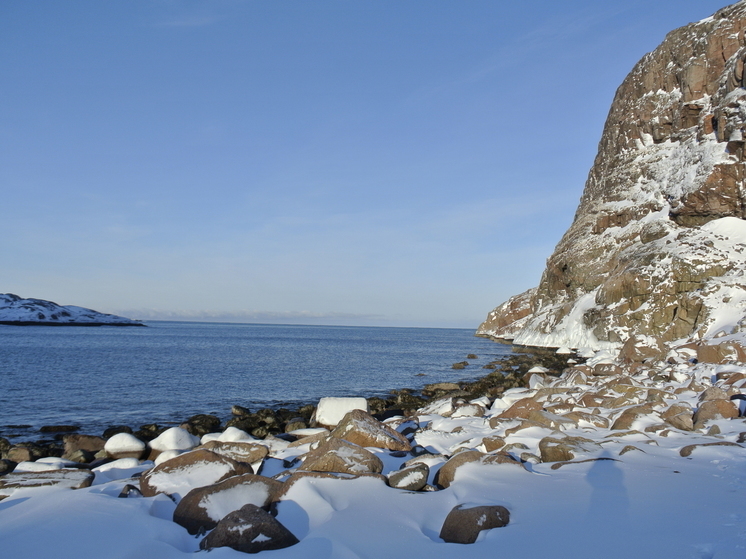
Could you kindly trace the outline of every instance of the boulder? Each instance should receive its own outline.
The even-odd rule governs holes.
[[[509,523],[510,513],[505,507],[498,505],[486,505],[478,506],[458,505],[451,510],[445,520],[440,532],[440,537],[444,542],[466,544],[474,543],[482,530],[503,527]]]
[[[693,422],[693,410],[687,403],[675,403],[663,412],[662,411],[661,416],[667,423],[675,428],[686,431],[691,431],[694,429]]]
[[[419,491],[426,485],[429,474],[429,467],[424,463],[420,462],[393,472],[388,475],[388,483],[390,487],[411,491]]]
[[[91,456],[103,449],[106,441],[102,437],[79,434],[71,434],[63,437],[64,445],[64,451],[63,458],[73,460],[72,455],[80,456],[77,452],[82,451],[89,452]]]
[[[13,472],[0,477],[0,499],[10,496],[18,489],[23,489],[53,486],[74,489],[89,487],[94,480],[95,474],[89,470],[81,469],[60,469],[35,472]]]
[[[380,474],[383,469],[383,464],[379,458],[362,447],[337,438],[331,438],[316,449],[310,451],[304,455],[302,469],[311,471],[326,472],[334,472],[351,474],[372,473]]]
[[[537,411],[542,409],[542,404],[530,397],[517,400],[511,406],[496,417],[502,419],[527,419],[532,411]]]
[[[220,455],[228,457],[238,462],[242,462],[250,464],[254,464],[261,461],[267,456],[269,451],[267,446],[258,443],[242,442],[227,442],[215,440],[204,444],[199,447]]]
[[[522,466],[521,462],[517,460],[506,452],[499,452],[491,454],[487,454],[474,450],[467,450],[458,453],[453,456],[438,470],[434,481],[437,486],[441,488],[447,488],[453,483],[458,469],[466,464],[473,463],[478,463],[484,465],[501,465],[505,464]]]
[[[186,430],[179,427],[172,427],[164,431],[149,443],[150,448],[155,452],[155,456],[151,452],[151,459],[155,458],[158,453],[168,450],[175,450],[184,451],[189,450],[199,445],[200,441],[199,437],[193,435]]]
[[[165,493],[180,498],[195,488],[215,484],[229,477],[242,474],[253,473],[251,466],[214,453],[204,449],[200,449],[182,454],[158,465],[144,473],[140,479],[140,488],[143,495],[147,497],[153,496],[159,493]]]
[[[542,462],[552,462],[569,461],[574,460],[576,456],[589,453],[598,452],[603,449],[600,445],[589,439],[582,437],[569,437],[560,438],[549,436],[540,440],[539,447]]]
[[[653,413],[653,407],[649,404],[645,404],[643,405],[635,406],[625,409],[617,418],[611,426],[611,430],[627,430],[631,429],[634,422],[639,418]]]
[[[221,422],[217,416],[206,414],[198,414],[189,418],[181,427],[186,430],[191,434],[200,437],[206,434],[218,432],[220,428]]]
[[[229,547],[235,550],[246,553],[256,553],[267,550],[286,548],[300,542],[294,535],[270,514],[253,504],[246,504],[238,510],[232,512],[219,521],[215,529],[206,536],[200,543],[200,549],[208,550],[220,547]]]
[[[317,424],[331,429],[337,425],[344,417],[350,411],[357,409],[367,412],[369,411],[367,399],[359,397],[349,397],[345,398],[335,397],[326,397],[320,399],[314,415],[314,419]]]
[[[378,421],[365,411],[360,409],[355,409],[346,414],[331,433],[331,437],[341,439],[363,447],[372,447],[383,448],[396,451],[411,451],[411,445],[405,437],[390,427]]]
[[[114,459],[127,458],[134,458],[141,459],[147,453],[147,445],[142,441],[133,435],[128,433],[119,433],[114,435],[105,442],[104,449],[109,456]]]
[[[739,417],[739,410],[737,406],[733,401],[722,399],[716,399],[703,401],[693,416],[694,429],[701,429],[707,421],[715,419],[731,419]]]
[[[527,420],[535,423],[543,427],[554,430],[564,430],[577,427],[577,422],[566,416],[561,416],[542,410],[535,410],[530,413]]]
[[[209,531],[216,527],[219,521],[232,512],[239,509],[246,504],[252,504],[258,507],[266,509],[283,486],[281,482],[262,476],[251,474],[241,474],[212,485],[193,489],[183,497],[176,507],[173,516],[173,521],[184,527],[191,534],[196,534],[203,530]]]

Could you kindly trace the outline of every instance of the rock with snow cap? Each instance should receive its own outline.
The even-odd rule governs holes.
[[[94,480],[95,474],[90,471],[82,469],[59,469],[57,470],[52,470],[28,472],[13,472],[0,477],[0,500],[12,495],[16,490],[23,489],[54,486],[74,489],[78,489],[90,486]]]
[[[246,504],[238,510],[230,513],[219,522],[214,530],[207,535],[200,543],[200,549],[207,550],[222,547],[229,547],[235,550],[247,553],[256,553],[267,550],[281,549],[294,545],[300,541],[292,533],[270,514],[253,504]]]
[[[249,473],[253,473],[251,466],[214,453],[204,449],[200,449],[182,454],[158,465],[144,473],[140,479],[140,488],[143,495],[147,497],[153,496],[159,493],[165,493],[180,498],[195,488],[214,484],[232,476]]]
[[[358,409],[367,412],[369,411],[367,399],[359,397],[325,397],[320,399],[312,420],[312,423],[329,428],[336,427],[348,412]]]
[[[199,447],[221,455],[226,456],[239,462],[244,462],[250,464],[254,464],[261,461],[268,455],[269,451],[268,447],[259,443],[245,442],[227,442],[216,440],[209,441]]]
[[[379,458],[362,447],[337,438],[331,438],[315,449],[310,451],[303,456],[302,469],[312,471],[346,473],[350,474],[371,473],[381,473],[383,469],[383,464]]]
[[[128,433],[117,433],[107,440],[104,445],[104,449],[109,456],[114,459],[127,458],[134,458],[141,459],[147,452],[147,445],[142,441],[133,435]]]
[[[405,437],[390,427],[378,421],[364,410],[357,409],[349,412],[343,417],[331,433],[331,437],[345,440],[363,447],[372,447],[383,448],[396,451],[411,451],[411,445]]]
[[[191,534],[196,534],[202,530],[212,530],[225,516],[247,504],[252,504],[264,509],[268,507],[283,486],[281,482],[262,476],[251,474],[241,474],[224,480],[218,483],[193,489],[182,498],[173,513],[173,520],[185,528]]]

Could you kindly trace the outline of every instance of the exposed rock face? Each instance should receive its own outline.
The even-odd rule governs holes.
[[[564,346],[618,349],[631,334],[643,334],[665,342],[693,336],[708,337],[745,328],[746,302],[746,205],[745,178],[746,82],[743,65],[746,58],[746,2],[741,1],[717,12],[714,16],[671,32],[656,50],[643,57],[617,90],[574,221],[549,259],[538,287],[512,298],[491,312],[477,333],[523,345],[554,347]],[[716,310],[725,306],[740,312],[741,320],[724,326]]]

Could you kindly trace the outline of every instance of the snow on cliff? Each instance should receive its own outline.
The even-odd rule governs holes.
[[[25,299],[13,294],[0,294],[0,323],[7,324],[17,323],[22,324],[77,325],[121,325],[142,326],[142,323],[131,319],[115,315],[102,313],[86,308],[75,306],[61,306],[53,302],[37,299]]]
[[[477,333],[532,346],[617,349],[634,334],[653,336],[666,343],[684,339],[700,339],[746,331],[746,188],[746,79],[744,69],[746,58],[746,2],[742,1],[717,12],[714,16],[671,32],[660,47],[643,57],[617,90],[575,219],[549,259],[539,286],[515,297],[492,311]]]

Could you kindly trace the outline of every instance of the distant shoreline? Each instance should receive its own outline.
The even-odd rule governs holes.
[[[0,325],[21,326],[72,326],[95,327],[102,326],[133,327],[147,327],[147,325],[141,322],[126,323],[114,322],[92,322],[88,323],[80,322],[70,322],[64,323],[60,322],[36,321],[0,321]]]

